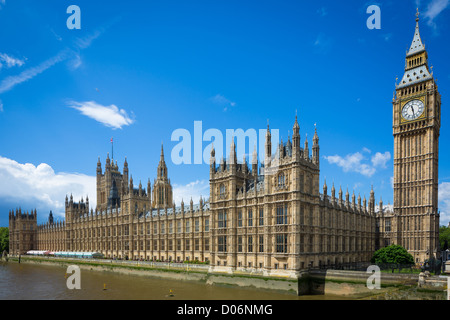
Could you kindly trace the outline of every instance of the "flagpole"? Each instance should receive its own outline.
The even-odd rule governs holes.
[[[112,150],[112,159],[114,159],[113,150],[113,138],[111,138]]]

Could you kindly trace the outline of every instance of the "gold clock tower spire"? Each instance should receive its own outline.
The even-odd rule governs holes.
[[[420,36],[419,23],[419,13],[417,9],[415,31],[412,43],[406,55],[405,71],[403,77],[397,85],[393,101],[394,170],[394,214],[392,218],[392,227],[391,242],[404,246],[414,257],[416,262],[421,262],[439,255],[438,167],[438,161],[441,99],[436,82],[428,64],[428,54]]]

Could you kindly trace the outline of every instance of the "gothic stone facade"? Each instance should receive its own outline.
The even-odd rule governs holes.
[[[334,185],[329,196],[325,182],[322,194],[319,190],[319,139],[316,131],[313,140],[312,155],[309,154],[308,141],[300,148],[299,124],[295,119],[293,141],[281,142],[273,155],[270,129],[266,132],[266,158],[264,164],[258,164],[256,151],[253,155],[251,166],[245,161],[238,164],[234,142],[232,142],[229,160],[216,165],[214,148],[211,154],[210,179],[210,200],[205,202],[202,198],[195,206],[191,198],[189,206],[175,206],[172,202],[172,188],[169,180],[162,150],[152,194],[150,181],[145,190],[140,183],[138,188],[134,188],[132,176],[127,182],[128,164],[125,159],[123,173],[119,171],[116,163],[107,157],[105,171],[101,167],[101,163],[97,162],[97,192],[99,199],[95,212],[89,205],[89,199],[74,202],[72,196],[65,201],[65,221],[55,223],[51,214],[47,223],[37,226],[35,212],[28,228],[33,235],[30,241],[25,243],[14,234],[22,230],[17,224],[25,219],[10,212],[11,238],[11,253],[24,253],[29,250],[101,252],[109,258],[172,261],[210,261],[211,266],[218,270],[259,270],[269,273],[292,273],[310,267],[365,261],[369,261],[375,246],[375,200],[373,189],[368,202],[346,192],[345,199],[341,188],[337,197]]]
[[[72,251],[97,251],[109,258],[181,261],[192,260],[209,261],[214,270],[260,270],[267,274],[292,273],[310,267],[369,261],[374,251],[380,247],[395,243],[405,246],[419,262],[437,254],[439,214],[437,210],[437,179],[438,141],[440,122],[440,96],[435,82],[428,70],[427,55],[421,42],[417,24],[412,47],[407,56],[405,75],[401,84],[397,86],[393,101],[394,123],[394,209],[383,208],[383,201],[375,208],[375,192],[371,189],[368,201],[346,191],[345,197],[340,187],[337,196],[334,184],[329,195],[326,181],[320,193],[320,151],[317,130],[314,135],[311,156],[307,138],[301,148],[297,116],[294,123],[292,140],[281,141],[272,153],[271,131],[267,129],[264,162],[259,164],[255,150],[250,164],[244,159],[238,162],[234,140],[230,148],[229,158],[216,163],[214,147],[211,151],[210,176],[210,199],[194,205],[191,198],[189,206],[175,206],[162,148],[153,189],[149,180],[145,190],[140,182],[135,189],[125,160],[122,174],[108,155],[104,173],[99,159],[97,166],[97,206],[94,210],[89,207],[89,199],[75,203],[71,195],[65,202],[65,221],[54,223],[52,214],[44,225],[37,225],[36,211],[26,215],[19,210],[10,213],[10,254],[22,254],[29,250]],[[416,119],[405,119],[409,115],[401,113],[416,99],[424,102],[424,113]]]
[[[428,63],[428,55],[420,36],[418,15],[417,15],[415,32],[411,46],[406,55],[405,70],[404,76],[396,86],[392,102],[393,106],[394,164],[394,205],[393,210],[382,213],[383,218],[380,222],[380,240],[386,244],[399,244],[406,248],[414,257],[416,262],[439,256],[439,222],[438,199],[438,169],[439,137],[441,121],[441,97],[438,91],[438,86]]]

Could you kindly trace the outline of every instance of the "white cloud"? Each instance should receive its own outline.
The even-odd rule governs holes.
[[[196,180],[198,181],[191,182],[185,185],[181,185],[175,184],[173,186],[173,197],[175,202],[178,207],[183,199],[185,206],[189,204],[191,197],[194,203],[194,204],[198,203],[201,196],[205,200],[209,198],[209,181],[203,180]]]
[[[0,112],[3,112],[4,110],[2,101],[0,99]]]
[[[355,152],[357,153],[346,155],[343,159],[343,157],[337,155],[333,156],[325,156],[324,158],[331,164],[335,164],[342,168],[344,172],[356,172],[368,177],[370,177],[374,174],[376,170],[372,167],[366,164],[360,163],[364,160],[364,156],[359,152]]]
[[[428,5],[426,10],[424,13],[424,17],[429,20],[428,21],[428,25],[432,26],[432,27],[436,28],[436,23],[435,25],[434,19],[444,10],[450,5],[450,0],[432,0]]]
[[[450,221],[450,182],[443,182],[439,184],[439,191],[438,196],[439,200],[440,218],[440,224],[443,225],[447,225]]]
[[[108,127],[115,129],[120,129],[124,126],[131,125],[135,121],[129,117],[127,113],[124,109],[119,109],[116,105],[104,106],[99,104],[94,101],[80,102],[71,101],[69,104],[70,107],[78,110],[84,115],[97,121],[103,124]]]
[[[367,177],[373,176],[378,168],[386,168],[386,165],[390,158],[391,157],[389,151],[382,154],[378,152],[371,158],[371,165],[363,162],[368,160],[360,151],[355,153],[346,155],[344,158],[338,155],[330,156],[323,156],[330,164],[335,164],[342,168],[344,172],[356,172],[361,174]],[[369,153],[371,152],[368,148],[363,148],[363,152]]]
[[[24,205],[29,205],[41,212],[45,212],[51,210],[56,214],[62,217],[64,216],[65,202],[66,195],[73,194],[74,200],[76,201],[89,195],[90,207],[95,209],[96,203],[96,177],[77,173],[55,173],[50,165],[42,163],[37,166],[29,163],[22,164],[10,159],[0,156],[0,200],[7,202],[16,203],[21,206]]]
[[[371,159],[371,161],[374,167],[377,167],[386,168],[386,166],[387,162],[391,159],[391,155],[390,152],[386,152],[383,154],[379,152],[377,152]]]
[[[22,66],[25,62],[26,59],[20,59],[16,58],[4,53],[0,53],[0,70],[5,64],[7,68],[10,68],[16,66]]]

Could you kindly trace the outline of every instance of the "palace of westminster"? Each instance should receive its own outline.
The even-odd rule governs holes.
[[[216,163],[214,147],[211,151],[210,166],[210,198],[175,206],[162,147],[156,178],[152,186],[149,179],[146,190],[141,184],[136,188],[130,175],[126,158],[122,173],[108,154],[104,171],[99,158],[97,165],[97,207],[90,208],[88,198],[77,203],[65,196],[65,222],[54,222],[51,212],[47,223],[38,226],[36,209],[30,213],[19,210],[9,212],[10,254],[24,254],[29,250],[100,252],[107,258],[170,261],[208,261],[213,270],[229,272],[233,270],[262,270],[267,274],[294,273],[305,268],[359,262],[369,262],[376,249],[392,244],[403,245],[412,255],[417,263],[439,255],[438,168],[438,150],[441,98],[428,62],[428,54],[419,34],[419,19],[417,18],[413,41],[406,57],[404,76],[396,86],[393,101],[394,171],[394,209],[384,208],[382,200],[376,205],[373,188],[368,199],[355,196],[320,183],[319,140],[316,129],[310,154],[307,139],[301,147],[298,121],[295,117],[292,138],[272,149],[271,132],[267,127],[264,162],[258,164],[256,151],[253,152],[251,163],[237,161],[234,140],[230,147],[229,159]]]

